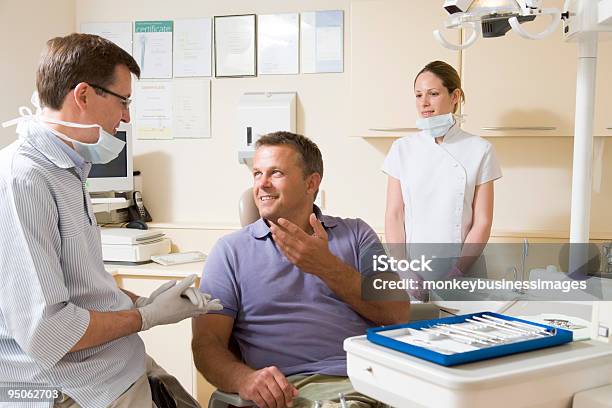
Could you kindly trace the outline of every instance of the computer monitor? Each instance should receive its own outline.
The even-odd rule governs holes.
[[[115,136],[126,142],[125,148],[121,151],[117,158],[106,164],[93,164],[86,184],[90,193],[113,192],[123,192],[133,190],[133,168],[131,126],[122,122]]]

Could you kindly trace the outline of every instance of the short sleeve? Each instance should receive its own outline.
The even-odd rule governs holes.
[[[483,157],[479,170],[476,185],[480,185],[488,182],[502,177],[502,173],[501,168],[499,163],[493,146],[488,142],[487,148]]]
[[[200,291],[209,294],[214,298],[220,299],[224,309],[220,311],[211,311],[208,313],[213,313],[226,315],[235,318],[239,310],[240,300],[239,292],[235,272],[235,257],[229,245],[224,239],[220,239],[213,248],[206,260],[201,278]]]
[[[374,274],[373,267],[373,259],[377,256],[386,254],[384,248],[378,236],[374,231],[367,223],[360,219],[357,219],[358,231],[359,259],[359,271],[362,276],[370,276]]]
[[[390,150],[385,159],[382,166],[382,171],[386,174],[399,180],[401,176],[401,171],[400,148],[399,144],[402,140],[400,139],[394,142],[391,147]]]

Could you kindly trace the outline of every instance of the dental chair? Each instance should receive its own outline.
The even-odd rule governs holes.
[[[243,227],[252,223],[259,219],[259,212],[252,197],[252,187],[243,192],[239,200],[239,215],[241,226]],[[253,402],[244,400],[236,394],[216,390],[210,397],[208,408],[245,407],[255,406]],[[435,305],[431,303],[425,303],[421,304],[415,304],[411,305],[410,312],[411,321],[435,319],[439,317],[439,308]],[[232,338],[230,348],[234,353],[239,356],[239,351],[238,346]]]

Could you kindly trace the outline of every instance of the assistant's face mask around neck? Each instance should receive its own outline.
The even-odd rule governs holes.
[[[455,123],[455,119],[453,113],[449,113],[423,118],[418,118],[416,122],[416,126],[426,134],[433,138],[444,136],[450,129]]]
[[[96,164],[105,164],[115,159],[125,146],[125,142],[115,137],[107,132],[98,124],[92,124],[88,125],[63,121],[46,117],[42,113],[36,90],[31,97],[31,101],[36,110],[36,114],[33,114],[29,108],[23,106],[19,108],[21,117],[6,122],[2,124],[3,128],[17,124],[17,134],[28,133],[28,123],[37,122],[42,124],[49,123],[75,128],[98,128],[99,137],[96,143],[84,143],[76,140],[62,133],[55,129],[45,126],[50,131],[58,137],[69,142],[74,146],[74,150],[86,161]]]

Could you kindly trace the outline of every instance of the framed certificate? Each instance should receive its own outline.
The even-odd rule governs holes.
[[[215,77],[233,77],[256,76],[256,15],[250,14],[248,15],[214,16],[215,45]]]

